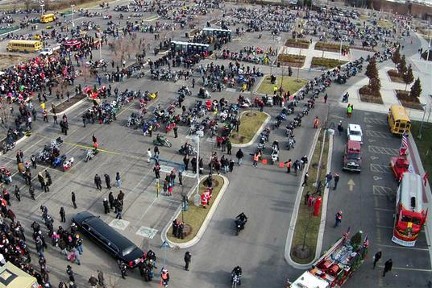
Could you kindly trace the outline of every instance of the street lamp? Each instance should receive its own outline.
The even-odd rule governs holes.
[[[424,123],[424,120],[426,112],[426,104],[422,104],[422,107],[424,111],[422,119],[421,125],[419,129],[419,133],[417,137],[420,141],[422,138],[422,131]]]
[[[45,4],[40,4],[41,10],[41,15],[44,15],[44,8]]]
[[[200,187],[199,167],[199,163],[200,147],[200,138],[198,135],[194,135],[196,136],[192,138],[192,140],[197,146],[196,172],[196,176],[197,182],[196,192],[194,196],[194,204],[195,206],[199,206],[200,204],[199,185]]]
[[[72,4],[71,7],[71,13],[72,21],[71,19],[72,27],[74,27],[74,17],[73,19],[74,13],[74,9],[75,5]]]

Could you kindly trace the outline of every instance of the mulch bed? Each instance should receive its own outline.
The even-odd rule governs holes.
[[[286,66],[297,67],[301,67],[304,65],[304,61],[306,57],[301,55],[285,54],[281,54],[279,55],[278,56],[278,62],[282,64],[280,65]]]
[[[294,39],[289,39],[285,42],[285,46],[290,47],[298,48],[307,49],[309,48],[310,42],[306,40],[301,40],[297,39],[297,41]]]
[[[419,110],[423,110],[423,107],[420,102],[418,98],[412,97],[410,97],[409,92],[410,91],[396,90],[396,95],[398,99],[404,107]]]
[[[389,70],[387,73],[389,76],[392,82],[403,83],[404,83],[403,78],[401,77],[396,69],[391,69],[393,70]]]
[[[373,93],[369,88],[367,85],[359,89],[360,99],[363,103],[364,102],[379,104],[383,104],[382,98],[380,93],[379,91],[374,94]]]
[[[340,52],[340,44],[319,42],[317,43],[316,43],[314,48],[315,50],[319,50],[331,52]],[[342,49],[349,49],[349,46],[345,45],[342,45]]]
[[[57,114],[62,112],[77,103],[83,99],[87,97],[88,96],[83,93],[83,94],[76,94],[75,96],[71,97],[69,101],[65,101],[59,104],[54,106]],[[50,112],[53,113],[52,109],[51,108]]]

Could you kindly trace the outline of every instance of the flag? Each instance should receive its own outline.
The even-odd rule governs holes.
[[[407,150],[408,148],[408,135],[407,133],[403,133],[402,137],[401,146],[400,150]]]
[[[364,247],[368,247],[369,245],[368,235],[366,235],[364,239],[363,244]]]

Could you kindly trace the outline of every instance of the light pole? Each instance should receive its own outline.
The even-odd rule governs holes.
[[[74,17],[73,19],[74,13],[74,9],[75,5],[72,4],[71,7],[71,16],[72,18],[71,19],[72,27],[74,27]]]
[[[197,134],[196,136],[192,138],[192,141],[196,143],[197,147],[196,166],[196,175],[197,183],[196,192],[194,196],[194,204],[195,206],[199,206],[200,204],[200,198],[199,191],[200,187],[199,170],[199,164],[200,146],[200,138]]]
[[[339,59],[339,63],[341,61],[342,49],[342,37],[340,40],[340,44]]]
[[[421,125],[419,129],[419,133],[417,137],[420,141],[422,138],[422,131],[424,123],[424,120],[426,112],[426,104],[422,104],[422,105],[424,111],[422,119]]]
[[[45,4],[40,4],[41,10],[41,15],[44,15],[44,8]]]

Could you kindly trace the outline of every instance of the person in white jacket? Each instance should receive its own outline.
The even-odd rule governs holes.
[[[152,156],[151,148],[148,148],[147,153],[147,158],[148,156],[147,162],[150,163]]]

